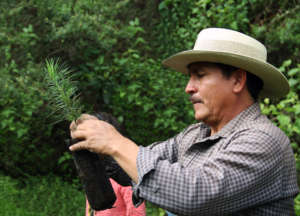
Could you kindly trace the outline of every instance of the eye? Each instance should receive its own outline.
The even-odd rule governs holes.
[[[200,72],[194,74],[199,78],[202,78],[205,74]]]

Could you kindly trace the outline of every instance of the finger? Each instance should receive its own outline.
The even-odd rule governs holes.
[[[85,120],[79,124],[77,125],[76,129],[77,131],[82,130],[94,129],[96,126],[96,125],[100,126],[99,125],[101,126],[101,121],[97,119],[88,119],[86,120]]]
[[[73,131],[71,129],[70,133],[70,137],[73,139],[75,139],[73,136]]]
[[[82,141],[78,142],[70,146],[69,149],[71,151],[76,151],[80,150],[87,149],[87,145],[88,147],[87,142],[88,141]]]
[[[82,114],[76,121],[76,123],[77,125],[82,123],[83,121],[93,119],[97,119],[97,117],[87,114]]]
[[[82,131],[78,130],[74,131],[71,131],[71,135],[72,139],[86,139],[86,133]]]
[[[69,125],[71,126],[69,127],[71,132],[76,130],[76,125],[75,121],[71,121],[73,122]]]

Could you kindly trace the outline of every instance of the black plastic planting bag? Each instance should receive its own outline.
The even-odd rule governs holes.
[[[118,183],[123,186],[131,186],[131,180],[129,176],[123,170],[113,158],[109,156],[103,156],[101,158],[105,166],[106,173],[107,173],[110,178],[112,178]],[[125,131],[124,128],[122,128],[120,123],[111,114],[103,112],[95,114],[95,116],[99,119],[105,121],[109,123],[115,127],[118,131],[119,132],[124,135]]]
[[[113,178],[115,181],[124,186],[128,186],[131,185],[131,181],[129,177],[114,160],[114,159],[109,156],[99,156],[98,154],[90,152],[87,150],[81,150],[72,152],[73,157],[76,168],[80,179],[82,183],[85,190],[88,201],[93,210],[103,210],[107,209],[112,208],[115,201],[116,197],[111,184],[108,178]],[[111,124],[121,133],[120,125],[115,119],[114,117],[109,114],[105,113],[97,113],[95,116],[99,119],[107,122]],[[69,142],[69,146],[79,141],[74,139]]]
[[[97,210],[103,210],[108,209],[112,207],[116,199],[116,197],[111,184],[108,176],[105,171],[105,168],[103,163],[97,154],[90,152],[87,150],[81,150],[72,152],[73,157],[76,168],[86,194],[87,199],[92,209]],[[71,144],[77,143],[77,140],[72,140]]]

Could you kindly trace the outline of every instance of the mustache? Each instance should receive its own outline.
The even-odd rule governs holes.
[[[191,95],[189,99],[193,104],[196,103],[203,103],[203,100],[201,98],[197,98],[192,96]]]

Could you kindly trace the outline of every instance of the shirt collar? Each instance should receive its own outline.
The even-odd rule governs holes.
[[[230,121],[218,132],[215,134],[223,137],[225,137],[232,133],[232,132],[246,124],[247,124],[257,118],[261,113],[260,107],[258,102],[256,102],[237,115],[237,116]]]

